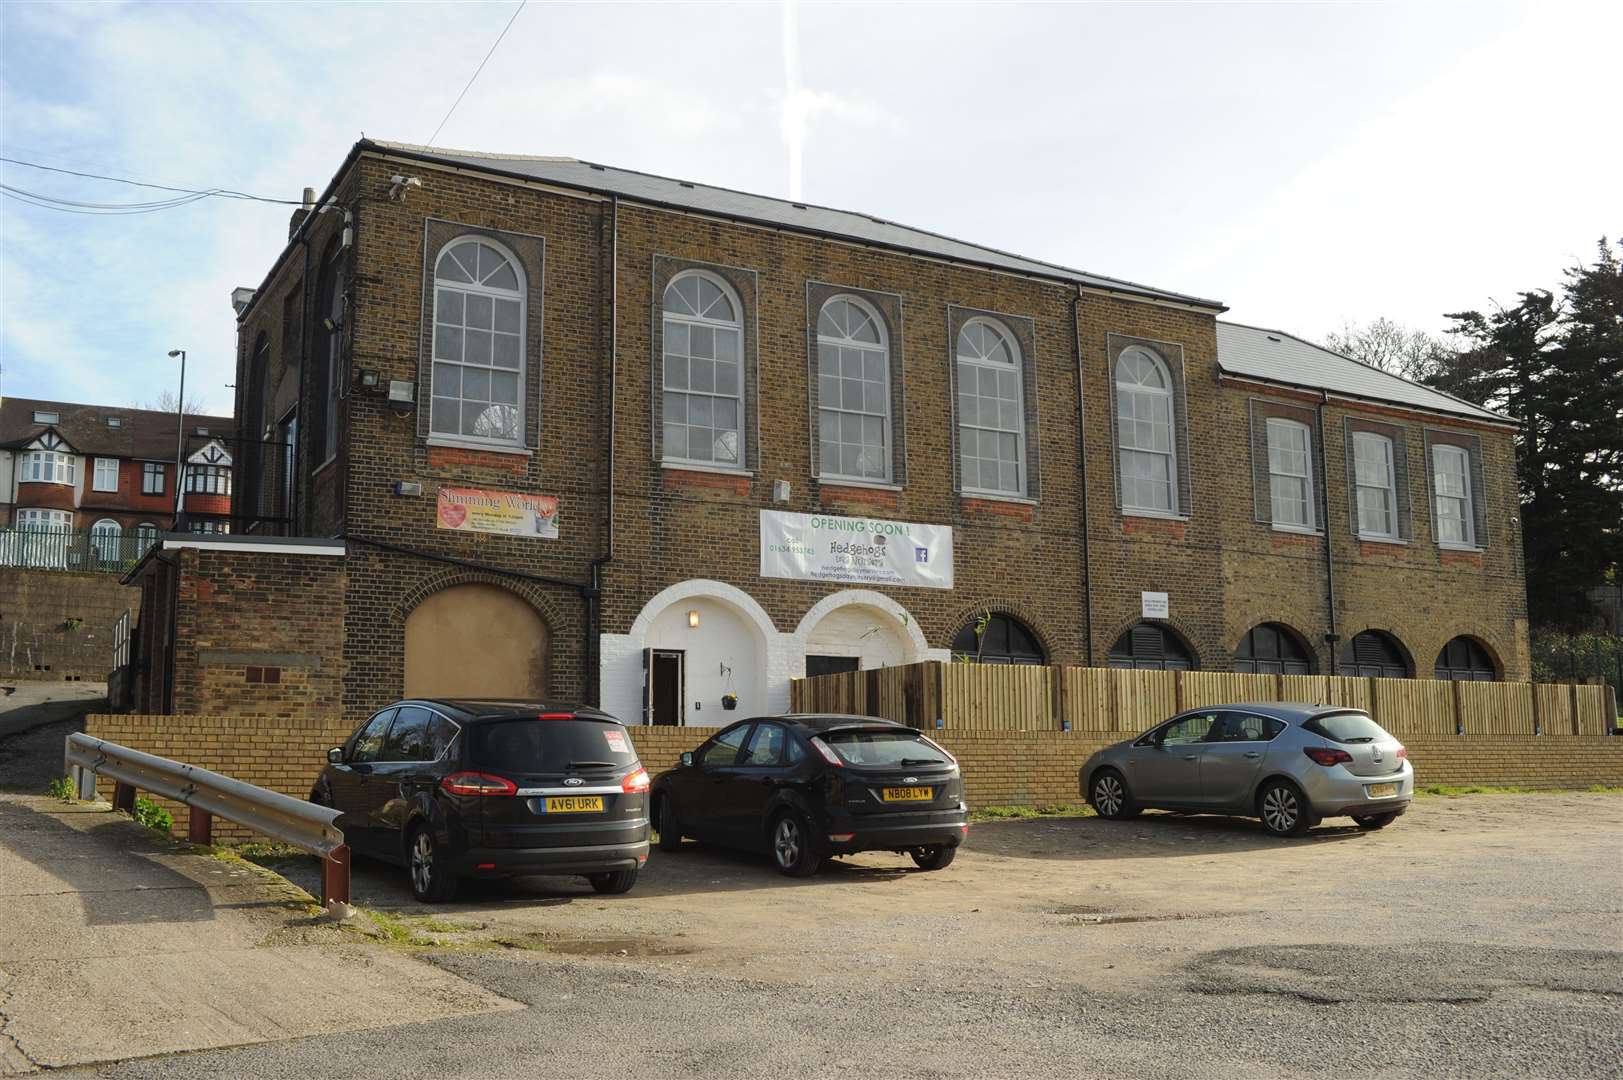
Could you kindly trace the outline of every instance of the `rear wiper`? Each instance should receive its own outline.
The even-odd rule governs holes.
[[[572,761],[569,768],[592,767],[612,767],[617,763],[608,761]]]
[[[902,765],[929,765],[944,764],[944,763],[934,759],[902,758],[899,763]]]
[[[1369,743],[1374,741],[1374,737],[1357,737],[1344,740],[1348,744],[1354,744]]]

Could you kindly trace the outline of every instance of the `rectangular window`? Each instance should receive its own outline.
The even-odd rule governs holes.
[[[163,463],[145,462],[143,467],[142,490],[144,494],[163,494],[165,487],[165,477],[166,467]]]
[[[116,492],[118,488],[118,459],[112,458],[95,458],[93,489],[100,492]]]
[[[227,495],[231,493],[231,475],[229,467],[214,465],[192,465],[187,468],[185,488],[188,493]]]
[[[664,323],[664,388],[663,411],[664,458],[732,467],[740,466],[740,431],[742,382],[741,331],[737,326],[708,325],[678,319],[667,312]]]
[[[71,515],[67,510],[23,509],[16,512],[16,523],[20,528],[32,530],[44,530],[67,531],[72,525]]]
[[[1355,481],[1359,535],[1382,539],[1397,539],[1397,518],[1392,441],[1387,437],[1369,432],[1355,432],[1354,439]]]
[[[1272,524],[1282,527],[1309,530],[1314,529],[1314,518],[1311,473],[1311,444],[1308,428],[1302,423],[1289,419],[1269,418],[1266,424],[1272,515]]]
[[[54,451],[31,451],[23,455],[20,479],[25,482],[53,483],[71,485],[76,483],[76,468],[77,460],[73,455]]]
[[[1462,447],[1440,444],[1432,446],[1435,531],[1437,541],[1444,546],[1470,547],[1475,545],[1473,509],[1468,451]]]
[[[58,413],[54,411],[45,411],[37,410],[32,413],[33,423],[38,424],[54,425],[60,422],[60,418]]]
[[[819,459],[821,475],[876,481],[889,480],[891,454],[888,445],[890,391],[886,356],[883,348],[870,348],[852,343],[841,345],[821,341],[818,346],[819,368]]]

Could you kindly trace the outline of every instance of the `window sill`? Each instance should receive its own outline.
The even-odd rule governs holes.
[[[1309,536],[1323,536],[1323,530],[1315,528],[1275,524],[1270,524],[1271,531],[1287,534]]]
[[[845,478],[834,475],[819,475],[816,479],[820,486],[855,488],[900,492],[905,489],[900,485],[883,481],[876,481],[868,479]]]
[[[753,471],[739,468],[726,467],[703,463],[691,463],[673,459],[660,460],[660,467],[665,470],[691,472],[700,472],[734,476],[751,477],[755,475]]]
[[[484,443],[472,440],[453,439],[442,436],[430,436],[426,440],[426,445],[518,456],[533,457],[535,452],[526,447],[519,447],[507,444]]]
[[[1132,508],[1123,508],[1120,512],[1123,519],[1136,518],[1184,522],[1191,520],[1188,515],[1151,510],[1144,510]]]
[[[1396,546],[1409,546],[1409,541],[1401,538],[1359,533],[1356,537],[1360,542],[1391,545]]]
[[[1028,506],[1038,506],[1038,500],[1024,496],[1012,495],[1008,493],[988,492],[971,489],[963,489],[958,492],[961,499],[967,499],[1003,502]]]
[[[1484,548],[1477,545],[1445,543],[1440,542],[1436,545],[1440,550],[1445,551],[1479,554],[1483,553]]]

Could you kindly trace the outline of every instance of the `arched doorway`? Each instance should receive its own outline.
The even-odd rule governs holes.
[[[767,641],[759,628],[745,612],[721,595],[691,595],[668,604],[653,617],[644,640],[648,723],[716,727],[743,716],[758,715],[769,711],[766,689]]]
[[[1492,658],[1484,646],[1474,638],[1462,635],[1451,639],[1439,653],[1435,666],[1435,678],[1440,680],[1495,681],[1499,678],[1498,670]]]
[[[1148,670],[1193,670],[1197,665],[1193,651],[1171,628],[1152,623],[1139,623],[1123,634],[1111,648],[1107,663],[1109,667]]]
[[[405,696],[456,696],[537,699],[548,696],[551,634],[537,611],[520,596],[490,584],[475,583],[454,586],[429,595],[405,619]]]
[[[1413,672],[1407,652],[1395,637],[1383,631],[1371,629],[1355,635],[1344,647],[1337,672],[1343,676],[1400,678],[1412,678]]]
[[[1047,663],[1046,654],[1034,633],[1016,618],[1007,614],[993,613],[982,628],[980,619],[972,621],[959,631],[952,644],[953,656],[980,663],[1041,665]]]
[[[871,590],[851,589],[827,595],[807,612],[794,632],[803,644],[806,676],[909,664],[925,659],[928,650],[923,636],[912,616],[891,598]]]
[[[1313,673],[1313,658],[1301,636],[1287,626],[1277,623],[1264,623],[1254,627],[1243,636],[1236,651],[1234,670],[1238,672],[1265,674],[1307,675]]]

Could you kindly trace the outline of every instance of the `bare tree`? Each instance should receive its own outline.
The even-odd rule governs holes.
[[[177,407],[177,394],[173,391],[165,389],[159,392],[155,398],[141,403],[136,407],[154,411],[174,413]],[[195,415],[203,413],[204,404],[196,398],[190,398],[186,400],[185,413]]]
[[[1445,339],[1417,330],[1412,330],[1387,318],[1378,318],[1362,325],[1347,321],[1340,332],[1333,331],[1326,335],[1325,346],[1372,367],[1417,381],[1424,381],[1440,372],[1450,358],[1460,351],[1458,346]]]

